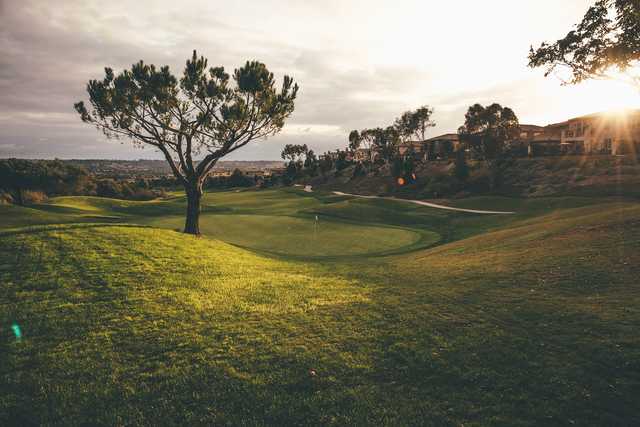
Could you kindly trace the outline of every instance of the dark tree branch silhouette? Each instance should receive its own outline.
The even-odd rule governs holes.
[[[535,50],[531,47],[529,55],[529,67],[546,67],[546,77],[559,67],[567,68],[571,74],[570,80],[563,82],[575,84],[589,78],[612,78],[611,70],[616,70],[624,75],[623,79],[640,88],[640,75],[629,72],[640,63],[640,2],[636,0],[599,0],[588,9],[581,22],[563,38],[553,43],[544,42]]]
[[[434,110],[430,107],[425,105],[414,111],[407,111],[398,118],[395,121],[394,125],[403,141],[403,142],[418,141],[424,141],[426,137],[426,133],[428,129],[437,125],[431,120]]]
[[[352,130],[348,136],[349,144],[349,149],[355,153],[357,150],[362,149],[368,151],[369,158],[369,162],[373,162],[375,153],[374,152],[374,142],[377,132],[382,130],[378,128],[376,129],[363,129],[362,131]]]
[[[200,202],[203,193],[202,185],[218,160],[252,142],[278,133],[293,110],[298,87],[289,76],[285,76],[280,91],[276,88],[273,74],[261,62],[249,61],[242,67],[235,70],[232,77],[221,67],[207,68],[207,60],[194,52],[191,59],[187,60],[183,75],[179,81],[169,70],[168,66],[157,68],[141,61],[116,76],[111,68],[106,68],[104,80],[91,80],[87,86],[91,108],[87,108],[82,101],[73,105],[83,121],[94,125],[109,137],[129,139],[136,144],[152,146],[162,152],[177,180],[184,186],[188,202],[184,232],[199,235]]]

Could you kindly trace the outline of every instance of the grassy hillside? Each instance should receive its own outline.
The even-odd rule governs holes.
[[[383,167],[375,173],[353,178],[353,167],[343,171],[340,177],[328,176],[302,180],[308,181],[316,187],[328,190],[338,190],[350,193],[374,195],[383,194],[406,198],[456,198],[485,195],[500,195],[512,197],[586,196],[599,197],[606,197],[615,195],[640,198],[640,162],[630,157],[593,155],[595,156],[558,156],[527,158],[516,158],[505,161],[501,170],[500,184],[494,188],[490,188],[490,172],[486,163],[481,161],[469,161],[470,176],[466,182],[460,182],[453,177],[453,161],[432,161],[417,165],[416,173],[417,181],[401,187],[397,185],[388,168]]]
[[[640,348],[640,269],[640,205],[631,201],[570,198],[523,200],[486,198],[464,201],[466,207],[508,206],[519,213],[512,216],[486,216],[448,212],[389,200],[370,200],[286,191],[209,193],[203,221],[214,236],[258,253],[210,238],[196,238],[175,232],[175,210],[184,207],[182,198],[150,202],[127,202],[68,197],[30,211],[6,208],[0,247],[0,424],[109,425],[137,424],[324,425],[630,425],[639,424]],[[303,252],[316,246],[300,243],[317,216],[335,230],[320,246],[322,254]],[[86,214],[117,217],[121,224],[86,223]],[[440,236],[439,242],[414,243],[415,236]],[[11,327],[15,323],[21,327],[22,337],[17,339]],[[395,256],[371,256],[382,249]],[[156,222],[167,229],[141,227]]]

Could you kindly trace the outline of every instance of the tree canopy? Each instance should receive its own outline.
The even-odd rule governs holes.
[[[427,130],[436,125],[431,119],[434,110],[430,107],[425,105],[414,110],[404,112],[400,117],[395,120],[393,124],[384,128],[380,127],[357,130],[352,130],[349,135],[349,149],[353,151],[361,148],[369,151],[369,162],[373,163],[376,158],[383,160],[386,164],[390,163],[396,155],[398,146],[401,142],[421,141],[425,139]]]
[[[567,83],[577,83],[590,78],[608,78],[612,69],[624,73],[637,66],[640,59],[640,2],[636,0],[598,0],[588,9],[580,23],[563,38],[552,43],[544,42],[536,49],[531,47],[529,55],[529,67],[546,67],[546,77],[559,67],[569,68],[571,76]],[[627,75],[636,86],[640,86],[640,75]]]
[[[74,105],[84,122],[94,125],[109,137],[124,138],[137,144],[151,146],[162,152],[177,179],[185,188],[188,200],[187,219],[184,232],[199,234],[198,222],[199,204],[203,182],[219,159],[245,146],[249,143],[278,133],[293,110],[298,87],[290,76],[285,76],[280,89],[276,88],[274,76],[262,62],[249,61],[230,75],[221,67],[207,67],[208,61],[194,51],[192,57],[188,59],[180,81],[171,73],[167,65],[159,68],[141,61],[116,76],[111,68],[106,68],[103,80],[91,80],[87,86],[90,108],[80,101]]]
[[[286,144],[281,153],[281,158],[290,162],[296,162],[301,161],[308,155],[309,149],[306,144]]]
[[[396,129],[400,138],[406,142],[414,140],[422,141],[425,140],[427,130],[436,125],[431,119],[434,110],[428,106],[423,106],[413,111],[405,111],[400,117],[395,120],[394,126]]]
[[[364,129],[360,131],[360,144],[362,148],[369,150],[369,161],[373,163],[377,149],[380,143],[379,141],[384,131],[382,128],[378,127],[376,128]]]
[[[349,143],[349,148],[353,151],[357,150],[360,146],[362,139],[358,130],[352,130],[349,135],[348,137]]]
[[[374,146],[376,151],[384,162],[389,163],[393,159],[400,141],[400,134],[398,130],[395,126],[389,126],[384,129],[378,128],[376,129],[374,141]]]
[[[370,161],[372,162],[374,157],[374,147],[376,136],[383,129],[377,128],[375,129],[364,129],[360,131],[356,130],[352,130],[349,134],[348,138],[349,142],[348,146],[351,151],[355,151],[359,149],[369,150]]]
[[[475,104],[470,107],[465,115],[465,124],[459,128],[458,133],[461,141],[484,158],[490,160],[499,157],[503,151],[505,142],[518,137],[520,131],[518,119],[515,113],[510,108],[501,106],[500,104],[495,103],[485,107],[479,104]]]
[[[83,193],[92,184],[91,178],[85,169],[70,165],[58,160],[49,161],[43,160],[9,159],[0,159],[0,190],[5,190],[13,196],[15,202],[21,205],[25,203],[24,196],[24,191],[42,191],[48,195],[77,194]]]

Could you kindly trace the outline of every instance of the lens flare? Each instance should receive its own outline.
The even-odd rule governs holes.
[[[16,340],[20,340],[22,337],[22,333],[20,327],[17,323],[14,322],[12,326],[12,329],[15,335],[16,339]]]

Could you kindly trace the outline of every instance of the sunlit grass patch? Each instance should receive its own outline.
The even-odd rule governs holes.
[[[204,211],[205,237],[197,238],[170,230],[180,226],[171,210],[184,207],[178,198],[149,204],[104,202],[99,215],[121,215],[129,224],[66,223],[84,217],[73,210],[10,209],[13,227],[0,232],[0,425],[64,424],[119,425],[418,425],[429,423],[436,425],[637,425],[640,343],[636,329],[640,324],[640,207],[627,201],[498,201],[524,209],[510,218],[451,213],[386,201],[359,201],[328,196],[246,191],[209,195],[210,211]],[[316,215],[322,223],[337,227],[331,241],[318,243],[319,249],[336,251],[402,243],[402,235],[443,235],[435,247],[406,246],[402,253],[306,259],[275,255],[279,250],[289,254],[303,251]],[[135,225],[152,220],[162,221],[163,229]],[[19,340],[12,325],[20,326]],[[260,255],[259,244],[269,256]]]

